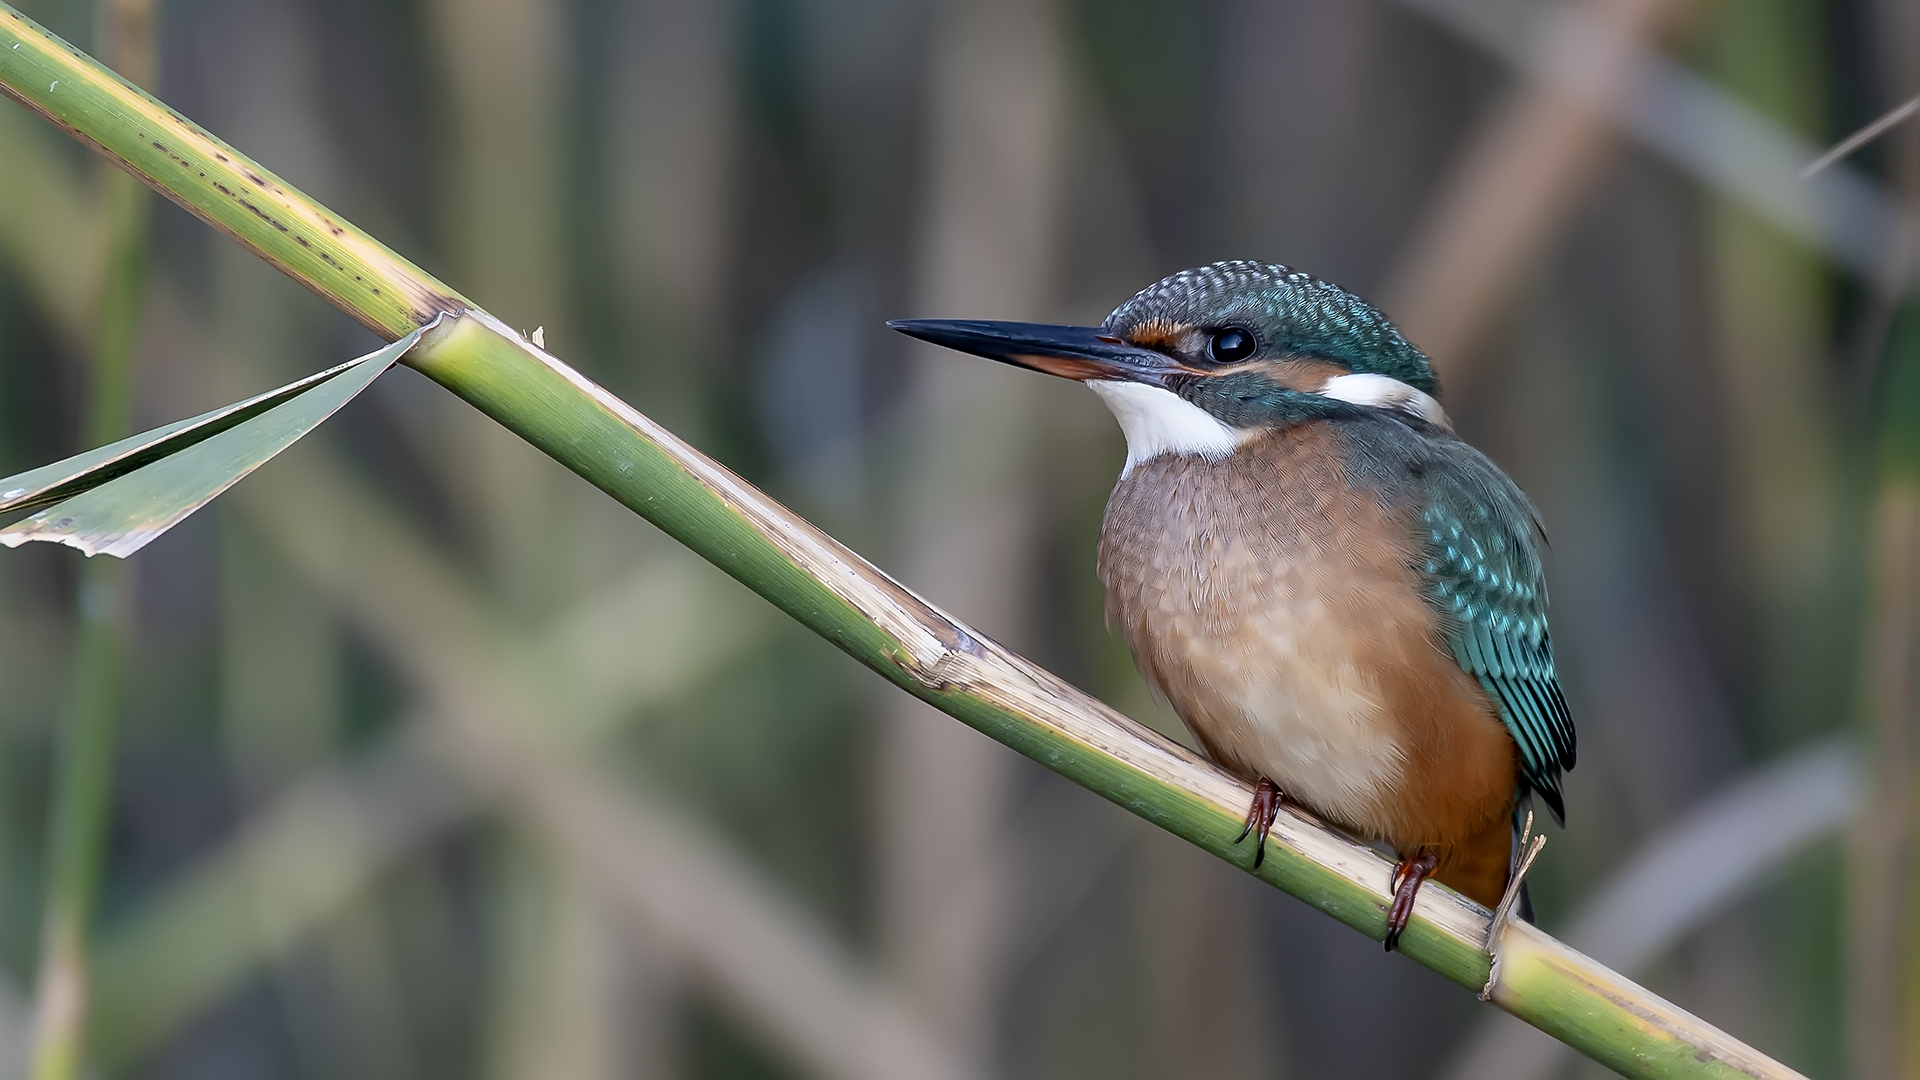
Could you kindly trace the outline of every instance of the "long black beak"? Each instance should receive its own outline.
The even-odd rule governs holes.
[[[1167,375],[1181,368],[1177,361],[1165,354],[1134,346],[1097,328],[996,321],[960,320],[896,320],[886,323],[892,329],[935,344],[1075,380],[1127,380],[1163,386]]]

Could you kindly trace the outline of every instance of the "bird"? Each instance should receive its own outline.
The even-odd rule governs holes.
[[[1235,259],[1175,273],[1133,295],[1096,327],[974,320],[897,319],[887,325],[916,339],[1084,383],[1110,408],[1125,436],[1126,457],[1101,522],[1097,565],[1107,611],[1148,682],[1172,705],[1207,758],[1255,788],[1240,840],[1255,833],[1255,868],[1283,799],[1398,857],[1388,883],[1386,949],[1397,947],[1423,882],[1431,878],[1492,909],[1509,886],[1521,813],[1537,797],[1564,826],[1563,774],[1576,764],[1575,728],[1554,666],[1543,564],[1545,533],[1533,505],[1506,473],[1452,430],[1432,363],[1381,312],[1345,289],[1282,264]]]

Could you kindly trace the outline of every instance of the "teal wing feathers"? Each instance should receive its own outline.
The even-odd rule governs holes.
[[[1560,776],[1575,765],[1576,741],[1572,720],[1556,674],[1546,612],[1547,597],[1537,538],[1540,534],[1534,510],[1515,485],[1488,460],[1462,443],[1455,443],[1422,470],[1424,502],[1420,523],[1423,545],[1420,564],[1429,600],[1442,616],[1447,641],[1462,668],[1476,677],[1497,705],[1503,721],[1519,747],[1524,787],[1538,793],[1559,821],[1565,822]]]

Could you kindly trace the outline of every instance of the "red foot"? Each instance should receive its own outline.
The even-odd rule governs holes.
[[[1384,942],[1386,951],[1394,951],[1413,911],[1415,899],[1423,882],[1437,870],[1437,857],[1431,849],[1422,847],[1411,858],[1404,858],[1398,863],[1390,880],[1390,890],[1394,892],[1394,898],[1388,913],[1387,930]]]
[[[1263,864],[1266,839],[1271,826],[1277,815],[1282,796],[1276,785],[1263,775],[1258,780],[1242,831],[1235,841],[1236,845],[1257,831],[1258,839],[1253,865],[1256,869]]]

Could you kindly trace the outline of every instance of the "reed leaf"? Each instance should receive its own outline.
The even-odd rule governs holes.
[[[58,503],[0,530],[0,545],[15,547],[32,540],[64,543],[87,553],[127,557],[157,538],[313,429],[360,393],[420,339],[425,326],[366,356],[247,400],[0,481],[0,511]]]
[[[1245,866],[1248,848],[1233,845],[1251,791],[1185,748],[1143,727],[955,621],[832,539],[382,246],[4,4],[0,4],[0,88],[88,142],[368,325],[396,339],[448,312],[457,315],[410,351],[406,361],[640,514],[884,677],[981,731],[1207,851]],[[1791,1077],[1796,1073],[1524,923],[1507,923],[1492,946],[1499,959],[1490,976],[1488,912],[1447,889],[1425,888],[1400,949],[1414,959],[1622,1073],[1634,1077]],[[1376,939],[1384,937],[1390,865],[1375,852],[1298,813],[1282,811],[1257,876]]]

